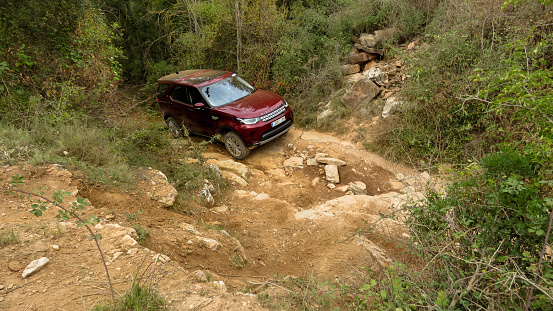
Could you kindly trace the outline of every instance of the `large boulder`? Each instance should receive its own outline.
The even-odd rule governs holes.
[[[372,67],[367,70],[367,71],[363,72],[363,76],[367,79],[373,82],[377,85],[379,86],[383,86],[387,84],[388,82],[388,76],[386,72],[377,67]]]
[[[393,37],[396,32],[396,30],[392,28],[381,30],[376,31],[372,34],[367,34],[365,33],[361,34],[357,42],[354,46],[359,49],[371,53],[376,53],[375,49],[379,48],[383,43],[393,38]]]
[[[140,179],[138,185],[139,188],[146,193],[162,207],[168,207],[173,205],[178,194],[177,190],[169,183],[165,174],[158,170],[148,167],[139,167],[137,170],[137,174]]]
[[[354,109],[360,105],[364,104],[377,97],[380,91],[377,85],[368,79],[360,79],[352,85],[352,87],[342,96],[341,101],[345,106],[351,109]]]

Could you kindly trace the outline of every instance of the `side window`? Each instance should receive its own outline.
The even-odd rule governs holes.
[[[187,100],[187,89],[185,86],[181,86],[177,85],[173,88],[171,95],[171,98],[176,101],[183,102],[181,103],[189,104]]]
[[[168,88],[169,88],[169,84],[161,83],[158,84],[157,93],[159,95],[164,95]]]
[[[193,105],[197,103],[204,103],[205,105],[205,102],[198,89],[194,88],[191,88],[189,89],[190,103]]]

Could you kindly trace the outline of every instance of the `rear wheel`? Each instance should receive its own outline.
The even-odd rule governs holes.
[[[183,136],[183,129],[173,117],[168,117],[166,120],[167,125],[169,129],[169,130],[174,138],[178,138]]]
[[[224,137],[224,143],[226,148],[230,155],[239,160],[246,158],[250,154],[250,149],[246,146],[244,142],[237,133],[233,132],[228,132]]]

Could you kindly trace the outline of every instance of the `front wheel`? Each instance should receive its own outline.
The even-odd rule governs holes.
[[[249,155],[250,151],[238,134],[234,132],[228,132],[224,137],[224,143],[226,148],[230,155],[239,160],[241,160],[245,158]]]
[[[166,120],[167,125],[171,133],[174,138],[178,138],[183,136],[183,132],[182,128],[178,123],[173,117],[168,117]]]

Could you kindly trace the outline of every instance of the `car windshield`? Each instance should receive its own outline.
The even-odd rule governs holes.
[[[212,107],[220,107],[245,97],[256,91],[254,87],[235,74],[220,81],[205,86],[200,89],[203,95]]]

